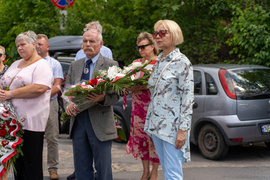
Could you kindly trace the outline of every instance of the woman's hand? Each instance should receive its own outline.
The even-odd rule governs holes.
[[[5,95],[6,97],[5,92],[4,90],[0,90],[0,102],[4,101],[5,99]]]
[[[105,100],[105,99],[106,94],[104,90],[102,94],[100,94],[92,93],[87,95],[86,99],[89,101],[94,102],[101,102]]]
[[[175,145],[175,148],[178,149],[182,148],[182,147],[186,142],[187,129],[186,131],[182,131],[180,128],[177,133]]]
[[[2,90],[1,88],[0,93],[0,102],[7,100],[7,99],[11,99],[11,92],[10,91]]]

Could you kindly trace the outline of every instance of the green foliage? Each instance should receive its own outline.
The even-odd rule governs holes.
[[[31,30],[37,33],[43,33],[48,35],[48,37],[52,37],[56,35],[59,30],[59,26],[58,19],[55,18],[57,13],[57,8],[52,4],[50,0],[41,0],[37,1],[33,0],[18,0],[15,2],[11,0],[6,0],[0,3],[0,15],[1,19],[0,26],[0,44],[6,48],[7,59],[11,62],[20,58],[17,52],[16,46],[14,42],[17,35],[22,32],[29,30]]]
[[[66,8],[67,14],[65,25],[65,29],[60,30],[59,22],[63,19],[60,15],[61,10],[53,5],[52,0],[17,0],[15,4],[13,0],[0,0],[0,44],[6,48],[8,64],[19,58],[14,41],[18,34],[30,29],[38,33],[42,33],[47,34],[49,38],[54,36],[65,35],[83,35],[83,29],[88,22],[98,20],[103,27],[103,35],[104,45],[108,47],[112,50],[114,59],[122,62],[122,65],[126,65],[141,56],[135,48],[137,36],[141,32],[146,31],[152,34],[154,24],[161,19],[170,19],[176,21],[182,29],[185,40],[183,44],[179,46],[180,50],[190,59],[193,64],[204,63],[217,63],[228,62],[260,64],[270,66],[269,62],[269,9],[270,5],[267,0],[243,0],[239,1],[229,0],[215,1],[217,0],[154,0],[150,1],[140,0],[76,0],[72,7]]]
[[[251,4],[251,5],[244,9],[242,9],[234,5],[232,7],[234,16],[231,20],[231,26],[226,28],[226,32],[232,35],[227,41],[228,46],[233,46],[233,49],[229,52],[232,54],[236,54],[239,60],[238,63],[249,64],[256,64],[270,66],[270,34],[269,36],[270,29],[269,24],[270,26],[270,12],[262,7],[261,5],[255,5]],[[237,62],[237,60],[232,60],[228,62]]]

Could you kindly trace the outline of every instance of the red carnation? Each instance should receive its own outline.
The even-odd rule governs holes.
[[[16,127],[11,126],[10,125],[8,132],[9,134],[16,129],[14,128]]]
[[[0,137],[4,137],[6,135],[7,131],[5,129],[1,129],[0,132]]]
[[[5,140],[3,141],[2,142],[3,147],[4,147],[9,144],[9,142]]]
[[[6,121],[6,124],[9,128],[10,126],[10,122],[8,121]]]
[[[95,86],[97,83],[97,79],[95,78],[96,79],[92,79],[88,81],[88,84],[92,86]]]

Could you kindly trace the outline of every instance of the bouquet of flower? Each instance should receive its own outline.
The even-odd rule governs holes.
[[[22,148],[22,139],[21,139],[23,131],[22,130],[22,125],[20,121],[18,120],[13,107],[10,101],[9,102],[8,100],[1,103],[0,104],[0,157],[0,179],[6,179],[7,177],[10,166],[15,162],[16,158],[20,155],[22,155],[21,146]]]
[[[79,85],[72,85],[68,90],[63,93],[64,94],[63,98],[68,101],[74,103],[75,107],[75,111],[74,116],[78,113],[95,105],[97,103],[91,102],[86,100],[87,95],[91,93],[101,94],[104,90],[107,93],[116,93],[121,96],[125,94],[125,87],[131,87],[137,85],[148,85],[148,79],[151,73],[152,68],[152,64],[154,64],[156,60],[150,60],[143,64],[139,62],[135,62],[131,64],[123,69],[117,66],[113,66],[106,70],[100,70],[99,72],[95,72],[94,75],[95,78],[85,82]],[[64,121],[70,118],[65,112],[62,116]]]

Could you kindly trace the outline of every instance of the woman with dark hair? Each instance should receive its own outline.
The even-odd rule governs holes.
[[[142,161],[143,168],[143,172],[141,180],[145,180],[150,178],[152,180],[158,180],[158,172],[159,160],[153,143],[151,138],[144,132],[144,127],[147,110],[150,100],[150,93],[147,86],[136,86],[129,89],[128,90],[132,91],[132,104],[130,136],[126,148],[127,153],[132,154],[135,159],[140,158]],[[142,57],[133,61],[138,62],[145,63],[147,59],[148,61],[152,59],[155,60],[159,51],[158,50],[155,42],[151,34],[147,32],[143,32],[139,34],[137,40],[137,44],[136,48],[139,52]],[[152,171],[150,171],[150,164],[152,164]]]

